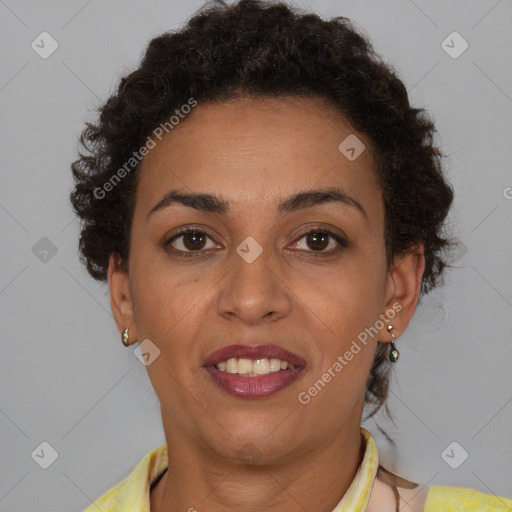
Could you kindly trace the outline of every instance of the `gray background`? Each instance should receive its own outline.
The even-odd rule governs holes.
[[[143,365],[122,345],[111,314],[107,288],[89,277],[77,257],[78,222],[74,220],[68,198],[72,185],[70,162],[76,158],[78,136],[86,119],[92,119],[91,109],[109,97],[120,76],[134,69],[150,37],[182,25],[202,1],[28,1],[0,0],[1,68],[0,82],[1,160],[0,216],[2,243],[0,274],[1,397],[0,410],[1,448],[0,511],[79,511],[125,476],[149,450],[165,442],[159,410]],[[379,434],[373,419],[363,424],[375,435],[384,464],[401,475],[427,485],[459,485],[512,498],[512,264],[512,203],[511,142],[512,88],[512,0],[450,1],[443,0],[343,1],[294,2],[326,17],[344,15],[354,19],[403,77],[414,105],[427,107],[436,120],[456,196],[450,222],[453,234],[461,240],[456,270],[450,270],[445,288],[432,294],[417,311],[410,326],[397,345],[401,353],[389,399],[396,423],[395,427],[379,415],[378,421],[394,438],[399,449],[394,453]],[[30,46],[42,31],[48,31],[60,46],[48,59],[42,59]],[[30,456],[44,440],[58,452],[58,459],[45,471]],[[470,44],[459,58],[449,57],[440,44],[455,30]],[[455,440],[470,456],[453,470],[440,454]],[[451,455],[452,464],[462,457],[458,446]]]

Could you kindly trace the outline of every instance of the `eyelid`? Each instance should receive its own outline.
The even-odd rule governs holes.
[[[312,226],[302,233],[295,238],[295,243],[303,239],[303,238],[311,233],[324,233],[330,238],[334,240],[338,243],[338,247],[336,249],[327,251],[314,251],[312,250],[304,252],[309,252],[315,254],[332,254],[338,252],[339,250],[348,248],[350,244],[347,236],[338,233],[331,229],[326,227],[316,226]]]
[[[180,228],[170,236],[166,235],[163,240],[162,244],[165,250],[174,241],[179,238],[186,234],[191,233],[198,233],[203,234],[213,242],[218,245],[220,244],[209,233],[204,227],[191,225]],[[169,250],[172,252],[184,254],[201,254],[205,252],[211,251],[213,249],[202,249],[195,251],[185,251],[178,249],[173,248]]]

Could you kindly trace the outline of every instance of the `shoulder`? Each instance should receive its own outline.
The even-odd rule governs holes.
[[[167,467],[168,462],[167,449],[166,443],[148,452],[137,464],[133,470],[122,480],[108,489],[108,490],[87,507],[83,512],[115,512],[123,510],[135,510],[146,511],[149,500],[150,487],[158,478]]]
[[[399,503],[399,512],[423,512],[426,494],[426,491],[416,488],[410,489],[397,487],[398,496],[395,496],[393,488],[389,483],[383,481],[377,476],[374,481],[372,491],[365,512],[396,512],[397,502]]]
[[[86,508],[83,512],[98,512],[99,509],[103,512],[113,512],[117,509],[117,505],[119,501],[120,491],[121,491],[126,479],[124,479],[113,486],[107,491],[94,501],[91,505]]]
[[[398,487],[400,512],[479,512],[512,512],[512,499],[485,493],[469,488],[446,486],[433,486],[429,488],[419,487],[410,489]],[[371,496],[367,507],[366,512],[396,512],[396,499],[392,487],[376,478]]]
[[[512,509],[512,499],[488,494],[469,488],[445,486],[434,486],[429,489],[425,505],[424,512],[442,512],[477,511],[496,512],[510,512]]]

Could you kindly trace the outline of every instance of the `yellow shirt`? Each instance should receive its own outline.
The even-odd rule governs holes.
[[[166,469],[168,465],[167,445],[163,444],[146,454],[128,476],[112,487],[83,511],[86,512],[150,512],[150,487]],[[512,499],[494,496],[471,489],[465,488],[442,486],[433,486],[429,490],[423,512],[451,512],[474,511],[497,512],[512,512]],[[366,444],[364,457],[354,479],[344,496],[332,512],[364,512],[369,501],[378,468],[378,453],[376,444],[371,434],[361,426],[361,433]]]

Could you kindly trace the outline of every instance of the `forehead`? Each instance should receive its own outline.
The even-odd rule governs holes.
[[[305,189],[338,186],[353,193],[361,203],[375,203],[376,194],[380,194],[377,184],[372,156],[367,138],[355,131],[339,112],[321,100],[288,98],[256,99],[242,98],[227,102],[199,104],[157,143],[144,159],[140,169],[136,209],[147,213],[167,190],[176,189],[191,192],[205,192],[228,198],[233,204],[246,208],[253,203],[255,207],[260,206],[263,199],[270,202]],[[358,141],[366,147],[356,159],[350,161],[338,146],[346,139]]]

